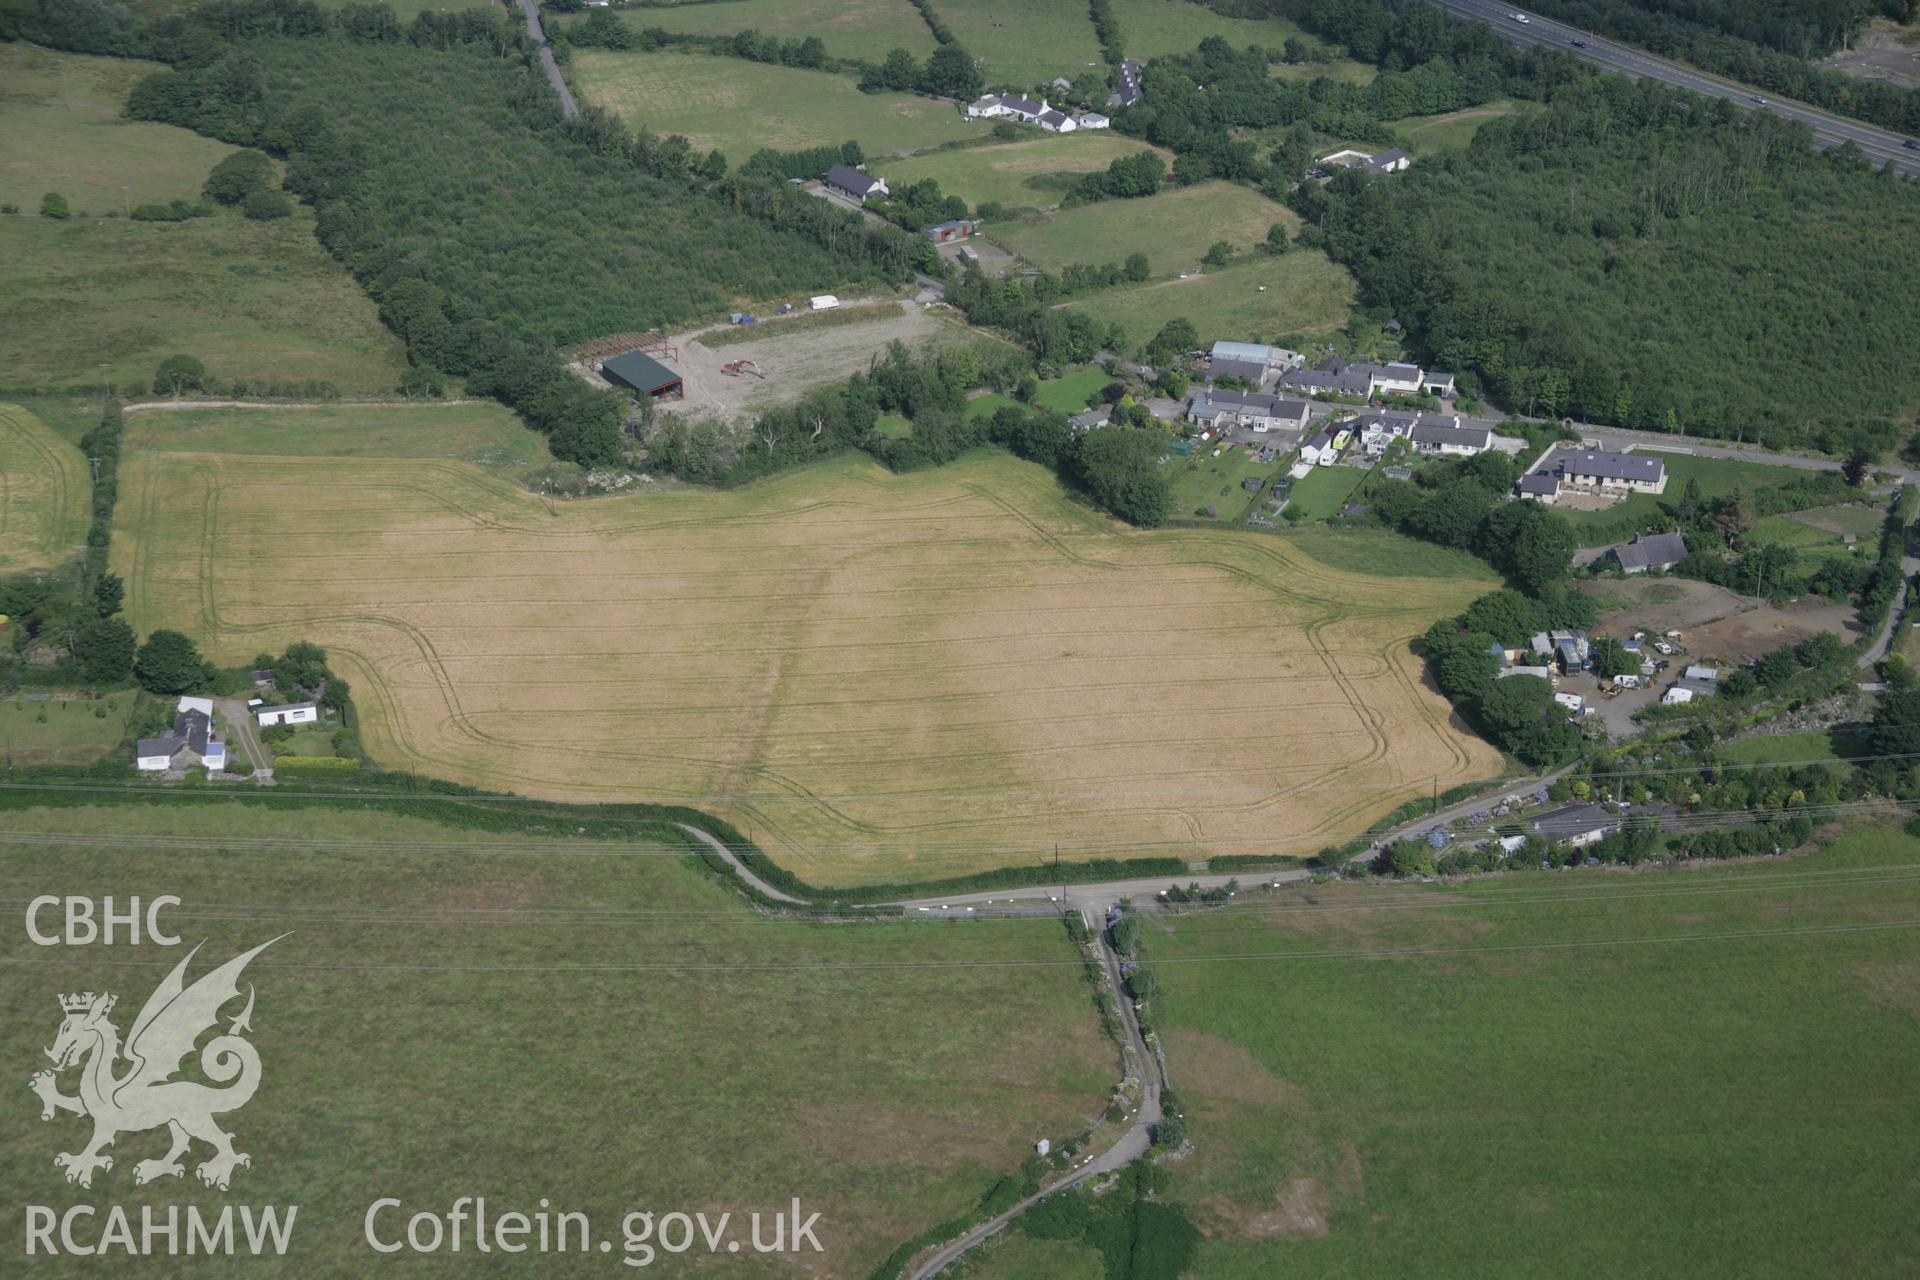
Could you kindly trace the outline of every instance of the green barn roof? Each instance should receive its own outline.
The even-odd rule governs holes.
[[[605,360],[601,366],[604,378],[645,394],[652,394],[662,389],[682,382],[682,376],[641,351],[636,350]]]

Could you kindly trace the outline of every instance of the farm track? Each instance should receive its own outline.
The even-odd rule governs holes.
[[[115,550],[138,619],[197,617],[211,654],[232,661],[303,636],[330,647],[360,695],[369,744],[383,764],[555,799],[681,800],[720,811],[809,878],[838,881],[961,873],[1024,858],[1070,831],[1072,854],[1298,852],[1353,832],[1412,794],[1492,772],[1490,751],[1452,730],[1442,705],[1404,670],[1405,641],[1472,595],[1472,583],[1344,575],[1283,541],[1184,531],[1132,535],[1061,499],[1050,479],[1007,458],[966,463],[911,479],[841,462],[733,494],[673,492],[569,504],[556,516],[512,484],[451,461],[142,454],[132,457]],[[154,557],[160,544],[195,548],[185,563]]]

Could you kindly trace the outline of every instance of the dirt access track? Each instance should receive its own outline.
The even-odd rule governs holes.
[[[1625,637],[1639,630],[1659,635],[1671,629],[1683,632],[1681,640],[1690,656],[1728,662],[1748,662],[1784,644],[1795,644],[1819,632],[1834,633],[1850,643],[1858,636],[1854,608],[1812,599],[1777,607],[1709,583],[1684,579],[1644,577],[1626,581],[1606,580],[1581,584],[1584,590],[1602,599],[1601,631]]]
[[[662,404],[665,410],[691,420],[716,418],[730,420],[766,407],[792,403],[810,389],[843,380],[866,369],[896,339],[917,352],[970,340],[956,313],[942,306],[900,301],[896,313],[857,323],[811,327],[792,323],[812,313],[760,321],[763,336],[710,348],[699,340],[704,335],[737,332],[732,326],[714,326],[673,336],[670,340],[679,350],[678,357],[662,360],[684,379],[685,399]],[[765,376],[724,374],[721,366],[740,360],[753,360]]]
[[[1859,37],[1852,49],[1835,55],[1818,64],[1822,69],[1839,71],[1862,78],[1907,88],[1920,88],[1920,26],[1900,27],[1885,19],[1876,19],[1869,30]]]

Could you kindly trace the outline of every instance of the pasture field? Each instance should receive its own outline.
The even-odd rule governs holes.
[[[1073,371],[1060,377],[1041,382],[1033,399],[1037,407],[1056,410],[1071,415],[1088,408],[1101,389],[1114,380],[1104,368],[1094,366]]]
[[[729,492],[680,489],[547,507],[538,496],[463,464],[436,460],[259,457],[134,452],[124,465],[113,555],[136,627],[174,626],[194,635],[214,661],[237,662],[302,637],[325,645],[354,689],[368,750],[385,765],[549,799],[681,801],[723,813],[802,877],[819,885],[939,879],[1027,861],[1059,843],[1062,857],[1310,851],[1353,834],[1410,795],[1499,772],[1496,753],[1451,725],[1446,704],[1422,685],[1409,640],[1489,587],[1491,576],[1462,557],[1429,577],[1384,579],[1324,566],[1286,539],[1125,530],[1066,498],[1050,472],[988,452],[937,470],[898,476],[853,456]],[[1313,717],[1316,751],[1288,750],[1289,722]]]
[[[42,196],[51,190],[66,196],[75,214],[124,214],[132,205],[181,198],[196,203],[209,171],[236,148],[169,125],[121,120],[119,111],[135,83],[166,68],[157,63],[56,52],[20,42],[0,45],[0,159],[0,202],[16,204],[27,214],[36,214]]]
[[[142,411],[127,415],[122,447],[130,451],[233,454],[281,457],[362,457],[454,459],[485,467],[536,467],[551,462],[539,436],[496,401],[450,404],[331,405],[303,408],[267,405],[253,408]]]
[[[980,59],[987,87],[1007,84],[1024,90],[1062,75],[1071,80],[1102,61],[1087,5],[1077,0],[934,0],[933,9],[969,53]]]
[[[1836,726],[1832,728],[1782,734],[1756,734],[1725,744],[1718,749],[1718,754],[1728,761],[1741,764],[1798,764],[1820,761],[1835,761],[1869,752],[1865,726]]]
[[[1518,105],[1510,100],[1501,99],[1484,105],[1436,115],[1409,117],[1387,123],[1403,147],[1414,154],[1442,150],[1465,150],[1481,126],[1490,120],[1510,114]]]
[[[1118,1075],[1114,1047],[1101,1036],[1078,959],[1058,920],[843,926],[762,918],[672,848],[641,839],[533,835],[498,811],[448,827],[419,811],[322,805],[250,791],[198,804],[180,795],[89,807],[8,805],[0,817],[0,891],[21,900],[50,890],[100,897],[167,892],[184,899],[166,918],[185,943],[175,950],[36,947],[10,930],[0,1026],[14,1044],[51,1044],[60,1016],[57,993],[89,989],[119,996],[113,1020],[125,1035],[153,986],[199,942],[190,977],[283,933],[245,972],[257,995],[251,1037],[263,1064],[259,1094],[221,1121],[253,1163],[235,1172],[231,1195],[251,1203],[300,1206],[288,1256],[213,1271],[285,1277],[368,1273],[362,1220],[377,1197],[401,1198],[407,1215],[485,1193],[492,1213],[540,1206],[583,1212],[615,1252],[546,1254],[532,1270],[541,1275],[621,1275],[621,1218],[632,1210],[732,1212],[745,1241],[745,1213],[803,1201],[825,1252],[788,1254],[784,1267],[819,1276],[861,1280],[901,1241],[969,1207],[1031,1152],[1035,1136],[1071,1137],[1104,1107]],[[134,1163],[165,1151],[165,1133],[124,1133],[89,1191],[65,1184],[51,1157],[84,1141],[78,1117],[47,1121],[26,1091],[0,1120],[11,1159],[0,1181],[10,1201],[60,1206],[111,1199],[129,1210],[217,1197],[193,1180],[134,1186]],[[472,1275],[472,1234],[459,1251],[410,1258],[410,1273]],[[698,1274],[769,1276],[781,1262],[695,1263]],[[77,1276],[99,1267],[40,1259],[20,1273]]]
[[[1170,1168],[1168,1198],[1182,1203],[1206,1235],[1194,1272],[1218,1280],[1284,1275],[1485,1277],[1587,1274],[1752,1277],[1905,1275],[1920,1252],[1920,1218],[1885,1211],[1885,1188],[1910,1186],[1920,1120],[1911,1098],[1920,1037],[1920,841],[1892,829],[1863,829],[1806,858],[1682,869],[1511,876],[1453,886],[1329,886],[1145,927],[1144,962],[1159,979],[1156,1019],[1196,1150]]]
[[[344,393],[390,393],[406,367],[398,340],[379,323],[374,304],[314,240],[312,216],[303,209],[281,222],[253,222],[231,213],[180,223],[144,223],[96,218],[61,222],[37,218],[0,219],[0,365],[17,384],[99,386],[103,361],[116,385],[150,382],[161,359],[176,352],[198,355],[216,380],[330,381]]]
[[[709,0],[702,2],[631,8],[619,11],[617,17],[636,31],[652,28],[697,35],[730,36],[749,29],[784,40],[820,37],[830,56],[882,63],[893,48],[904,48],[923,61],[937,47],[923,18],[906,0]]]
[[[973,207],[995,202],[1010,208],[1043,208],[1057,204],[1077,175],[1104,169],[1114,160],[1144,150],[1156,150],[1148,143],[1106,131],[1083,131],[1026,140],[933,152],[874,166],[896,192],[913,183],[931,178],[939,182],[944,193],[960,197]],[[1170,166],[1172,155],[1162,152]]]
[[[857,139],[871,160],[895,152],[907,152],[964,137],[975,131],[955,107],[909,94],[861,94],[852,78],[830,73],[746,62],[739,59],[673,50],[643,53],[579,50],[573,57],[569,75],[582,97],[613,112],[633,127],[686,136],[700,154],[717,147],[736,166],[761,149],[795,150]]]
[[[1755,523],[1745,536],[1751,541],[1781,543],[1791,546],[1800,554],[1814,556],[1873,556],[1877,549],[1877,538],[1887,514],[1881,509],[1863,504],[1843,504],[1765,518]]]
[[[1346,326],[1355,302],[1356,286],[1347,271],[1318,250],[1295,249],[1277,257],[1260,255],[1199,276],[1106,290],[1063,305],[1087,311],[1103,324],[1118,325],[1134,345],[1146,343],[1168,320],[1182,316],[1194,324],[1203,345],[1218,340],[1271,340],[1284,335],[1311,341],[1331,336]]]
[[[29,411],[17,405],[0,403],[0,572],[51,568],[74,559],[85,540],[90,518],[90,467],[80,452]]]
[[[1251,19],[1225,16],[1191,0],[1110,0],[1128,55],[1143,63],[1155,56],[1192,53],[1204,38],[1219,36],[1237,51],[1252,45],[1278,50],[1289,37],[1300,37],[1311,48],[1319,43],[1294,23],[1280,18]]]
[[[1291,236],[1300,220],[1291,210],[1246,187],[1222,181],[1204,183],[1143,198],[1107,200],[1047,215],[992,225],[989,236],[1042,268],[1056,270],[1072,263],[1120,262],[1134,252],[1146,253],[1158,277],[1199,270],[1200,260],[1216,241],[1226,240],[1242,253],[1264,240],[1272,224],[1285,223]]]

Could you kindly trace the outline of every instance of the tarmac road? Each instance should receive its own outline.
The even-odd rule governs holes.
[[[1527,11],[1491,0],[1434,0],[1440,7],[1461,18],[1486,21],[1501,37],[1521,46],[1538,45],[1559,49],[1601,67],[1634,78],[1651,78],[1704,95],[1727,100],[1747,110],[1767,110],[1810,127],[1823,148],[1852,141],[1877,166],[1889,165],[1907,176],[1920,177],[1920,152],[1904,148],[1905,136],[1790,100],[1783,100],[1744,84],[1712,75],[1531,13],[1523,24],[1514,16]],[[1585,43],[1580,49],[1571,44],[1576,38]],[[1755,96],[1766,98],[1764,104],[1754,103]]]

